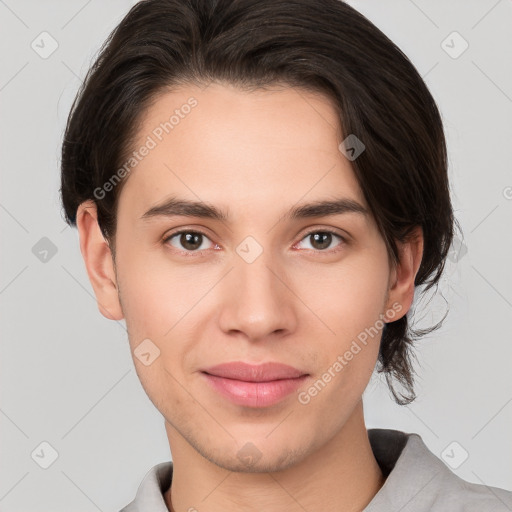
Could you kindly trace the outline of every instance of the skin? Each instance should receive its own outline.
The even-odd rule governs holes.
[[[116,321],[125,317],[132,353],[147,337],[160,349],[160,356],[147,366],[134,356],[134,365],[145,391],[163,416],[174,463],[172,487],[164,494],[169,510],[247,511],[362,510],[384,484],[384,478],[371,449],[363,417],[362,396],[377,361],[381,331],[306,405],[300,403],[295,392],[273,407],[252,408],[235,405],[208,387],[200,370],[225,361],[283,362],[310,374],[300,391],[310,388],[362,332],[398,304],[401,309],[391,320],[397,320],[408,312],[414,296],[414,281],[421,259],[424,244],[420,228],[415,239],[400,245],[400,264],[393,267],[373,217],[354,213],[290,220],[283,216],[292,207],[317,200],[347,197],[368,208],[349,161],[337,148],[343,138],[333,104],[323,95],[287,87],[245,92],[226,84],[213,83],[205,89],[193,85],[163,93],[145,113],[135,148],[140,146],[155,127],[193,96],[199,104],[132,170],[120,194],[115,262],[98,226],[95,203],[84,202],[77,211],[80,246],[101,314]],[[140,219],[147,210],[172,196],[209,203],[230,212],[228,221],[180,216]],[[181,244],[179,236],[163,241],[179,228],[205,232],[199,252]],[[264,252],[250,264],[235,251],[247,236],[253,236]],[[236,453],[250,441],[261,455],[250,467]],[[323,246],[307,234],[320,231],[333,228],[346,242],[335,236]]]

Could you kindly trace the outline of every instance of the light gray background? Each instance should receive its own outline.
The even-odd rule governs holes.
[[[123,322],[111,322],[99,314],[79,249],[77,231],[66,226],[61,217],[58,188],[61,139],[72,99],[99,46],[135,2],[125,0],[22,1],[0,0],[1,73],[0,78],[1,181],[0,218],[2,236],[0,294],[2,347],[0,424],[2,431],[0,493],[0,511],[115,511],[131,501],[142,478],[152,465],[171,458],[162,419],[141,388],[130,356]],[[462,250],[454,249],[441,290],[451,309],[443,328],[418,344],[417,400],[404,408],[394,404],[381,380],[373,377],[365,393],[366,426],[393,428],[419,433],[432,451],[442,459],[445,448],[455,441],[448,451],[452,461],[468,457],[454,472],[467,480],[512,490],[512,345],[511,341],[512,283],[512,193],[511,152],[512,77],[510,59],[512,47],[512,1],[353,0],[349,2],[369,18],[403,49],[425,78],[443,114],[447,134],[454,205],[465,234]],[[54,54],[43,60],[30,46],[43,30],[49,32],[59,45]],[[440,318],[446,306],[439,293],[430,303],[415,310],[425,325]],[[30,455],[46,440],[58,453],[58,459],[47,469],[42,469]],[[451,58],[441,43],[455,30],[470,44],[458,58]],[[42,237],[50,239],[58,251],[43,263],[32,250]],[[463,42],[452,35],[447,41],[452,53],[461,50]],[[46,448],[40,462],[51,452]]]

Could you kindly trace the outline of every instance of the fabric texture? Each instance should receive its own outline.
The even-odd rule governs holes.
[[[437,457],[428,448],[418,434],[389,429],[375,429],[368,429],[368,435],[373,452],[386,479],[385,483],[362,512],[512,512],[512,491],[480,484],[469,483],[456,475]],[[169,512],[162,494],[170,487],[172,479],[172,460],[155,465],[146,475],[140,485],[134,500],[119,512]]]

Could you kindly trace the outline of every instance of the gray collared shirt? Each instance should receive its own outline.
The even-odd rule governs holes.
[[[385,483],[362,512],[512,512],[512,491],[480,484],[470,483],[460,478],[429,450],[418,434],[388,429],[368,429],[369,440],[376,459],[386,478]],[[169,512],[162,495],[170,486],[172,478],[172,462],[164,462],[155,466],[147,473],[139,487],[135,499],[119,512]]]

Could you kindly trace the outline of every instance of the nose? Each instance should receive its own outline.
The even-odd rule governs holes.
[[[297,306],[298,298],[294,294],[290,276],[279,262],[271,256],[270,252],[263,251],[258,258],[250,263],[237,255],[234,256],[234,268],[223,281],[222,297],[219,324],[223,332],[231,334],[235,332],[242,333],[250,340],[255,341],[260,340],[273,336],[284,336],[294,331],[297,324]]]

